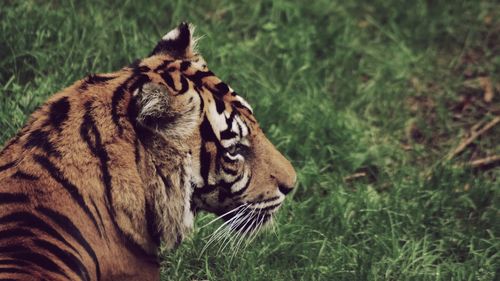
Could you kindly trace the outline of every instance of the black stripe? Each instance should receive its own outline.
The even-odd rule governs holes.
[[[24,172],[20,170],[16,171],[11,177],[13,178],[27,180],[31,181],[38,180],[39,178],[38,176],[32,175]]]
[[[207,72],[201,71],[197,71],[195,74],[191,75],[186,75],[188,79],[189,79],[196,84],[198,88],[201,88],[203,85],[203,81],[202,81],[204,78],[214,76],[214,73],[210,71],[205,71]]]
[[[180,65],[180,69],[181,71],[185,71],[191,66],[191,62],[189,61],[182,61],[182,63]]]
[[[22,269],[16,268],[0,268],[0,273],[11,274],[31,274],[30,272]]]
[[[110,80],[117,78],[112,76],[110,77],[101,76],[96,74],[89,74],[85,79],[80,85],[78,89],[81,93],[82,92],[87,90],[89,85],[96,85],[103,84]]]
[[[80,193],[77,187],[67,179],[66,179],[62,173],[50,160],[43,156],[38,155],[34,155],[33,157],[35,161],[49,173],[53,179],[59,183],[71,196],[74,201],[78,204],[92,222],[99,233],[102,236],[96,220],[94,216],[85,202],[84,198]]]
[[[32,229],[37,229],[51,236],[67,246],[73,250],[78,254],[78,250],[70,244],[53,228],[48,224],[42,220],[38,217],[30,213],[26,212],[15,212],[0,218],[0,225],[11,223],[18,223],[19,226],[26,227]]]
[[[187,80],[183,74],[180,75],[181,88],[178,92],[177,95],[181,95],[185,94],[188,90],[189,89],[189,85]]]
[[[252,178],[252,176],[250,175],[244,187],[238,191],[231,194],[232,198],[233,197],[239,196],[244,193],[249,186]]]
[[[272,197],[264,200],[256,201],[249,201],[246,203],[252,204],[256,204],[265,203],[279,199],[279,196],[274,196],[276,197]]]
[[[88,254],[92,259],[95,265],[96,269],[97,280],[100,280],[101,273],[100,270],[100,266],[98,260],[94,251],[90,245],[76,226],[72,222],[69,218],[62,214],[50,209],[40,206],[35,209],[40,212],[49,218],[68,234],[74,238],[76,242],[77,242],[85,249]]]
[[[34,147],[42,149],[48,156],[52,155],[56,157],[61,157],[60,153],[56,150],[54,146],[49,140],[49,136],[48,132],[42,131],[38,129],[33,131],[29,134],[27,142],[25,143],[24,148],[28,149]]]
[[[215,170],[218,174],[220,172],[222,161],[220,160],[223,155],[224,155],[226,150],[221,145],[220,149],[216,149],[216,153],[214,161],[215,163]]]
[[[235,107],[232,107],[232,110],[229,117],[225,119],[227,124],[232,124],[234,122],[234,118],[237,116],[238,112]]]
[[[169,72],[164,72],[160,74],[160,75],[166,83],[173,91],[177,91],[175,84],[172,77]]]
[[[0,192],[0,204],[22,203],[26,203],[29,202],[29,198],[26,194],[20,193],[8,193]]]
[[[136,166],[138,166],[140,162],[141,158],[140,152],[140,148],[141,144],[139,139],[136,135],[136,137],[134,141],[134,153]]]
[[[155,72],[159,72],[157,71],[162,70],[167,67],[170,63],[175,62],[172,60],[166,60],[162,62],[159,66],[154,69]]]
[[[151,80],[148,76],[144,74],[140,74],[130,86],[129,88],[128,88],[130,92],[132,92],[137,89],[140,88],[146,83],[150,82]]]
[[[1,172],[8,169],[12,167],[17,163],[14,162],[11,162],[7,163],[3,165],[0,166],[0,172]]]
[[[211,154],[206,150],[205,146],[205,142],[202,141],[200,153],[199,158],[200,156],[200,174],[204,181],[204,184],[207,185],[208,181],[209,171],[211,163]]]
[[[142,73],[147,72],[151,70],[148,66],[145,65],[141,66],[139,65],[143,62],[139,59],[137,59],[131,63],[131,64],[127,67],[132,68],[133,72],[137,74],[138,73]]]
[[[173,187],[173,184],[170,178],[165,176],[161,171],[159,167],[157,165],[156,167],[156,171],[160,177],[162,181],[164,184],[165,188],[167,191]]]
[[[138,65],[141,63],[139,61],[139,64],[132,68],[133,73],[136,75],[143,73],[148,72],[151,70],[148,66],[144,65],[142,66]]]
[[[47,257],[44,255],[34,252],[30,249],[26,247],[15,244],[17,245],[12,245],[4,247],[0,247],[0,252],[14,259],[22,260],[38,266],[45,270],[58,274],[63,276],[69,280],[69,278],[59,266]]]
[[[112,187],[111,183],[112,179],[108,166],[109,156],[102,143],[101,135],[96,125],[91,113],[91,101],[89,101],[84,104],[86,110],[80,130],[81,137],[87,144],[92,153],[99,159],[100,163],[101,175],[102,179],[105,189],[105,194],[106,206],[111,216],[114,216],[113,204],[113,200],[111,191]],[[95,143],[93,143],[91,138],[90,133],[92,133],[94,137]]]
[[[134,90],[150,80],[148,76],[140,73],[150,71],[150,68],[146,66],[142,66],[134,65],[132,71],[133,69],[133,74],[126,79],[123,83],[116,88],[113,94],[111,104],[111,111],[112,119],[116,126],[118,130],[120,137],[123,133],[123,128],[120,122],[120,118],[119,114],[118,109],[119,104],[124,97],[127,89],[127,85],[139,75],[139,78],[135,82],[129,89],[133,89]]]
[[[201,116],[204,112],[204,100],[200,92],[196,87],[195,90],[197,93],[199,97],[200,101],[200,110],[199,108],[200,112],[199,112],[200,114],[200,118]]]
[[[160,241],[161,235],[161,234],[157,224],[156,219],[155,213],[152,206],[148,202],[146,199],[145,206],[145,215],[147,228],[149,235],[154,243],[157,245],[160,245],[161,239]]]
[[[217,112],[220,114],[222,114],[225,110],[226,108],[225,103],[222,98],[219,98],[219,97],[215,95],[214,98],[215,103]]]
[[[212,90],[215,94],[221,98],[226,94],[229,92],[229,87],[223,82],[221,82],[215,85],[215,89]]]
[[[216,185],[213,185],[207,184],[202,187],[195,187],[194,192],[194,196],[197,196],[201,194],[206,194],[212,192],[218,188]],[[203,201],[204,201],[203,198],[199,198]]]
[[[243,130],[241,124],[240,126],[240,122],[236,122],[239,132],[239,134],[238,132],[240,138],[243,138]]]
[[[137,137],[140,134],[136,131],[140,130],[140,128],[141,127],[137,126],[137,122],[136,122],[139,110],[138,105],[137,98],[132,95],[130,100],[128,104],[126,114],[128,118],[131,122],[136,134]]]
[[[200,173],[204,181],[204,185],[208,185],[208,181],[209,171],[211,163],[211,154],[207,151],[206,147],[206,142],[213,142],[218,144],[217,139],[209,122],[206,116],[205,116],[201,125],[200,126],[200,133],[202,141],[200,148]]]
[[[27,247],[23,246],[19,244],[13,244],[9,245],[0,247],[0,253],[8,253],[25,252],[31,252],[31,250]]]
[[[29,263],[25,262],[25,261],[10,259],[1,259],[0,261],[0,265],[13,265],[23,267],[29,266]]]
[[[238,134],[234,132],[228,127],[228,128],[220,133],[220,138],[223,139],[230,139],[235,138]]]
[[[207,117],[205,116],[200,127],[200,132],[202,140],[206,142],[214,142],[217,144],[218,144],[218,140],[209,122]]]
[[[258,210],[260,212],[266,212],[270,210],[274,209],[280,206],[282,204],[280,203],[276,203],[278,204],[274,204],[263,208],[256,208],[253,210]]]
[[[12,238],[25,237],[32,237],[34,236],[33,232],[30,231],[22,228],[12,228],[14,229],[9,229],[0,231],[0,240]]]
[[[238,108],[242,109],[246,109],[249,113],[253,114],[251,110],[240,102],[241,101],[234,100],[230,103],[233,105]]]
[[[224,166],[225,165],[221,165],[223,171],[227,174],[234,176],[238,174],[238,170],[234,170]]]
[[[122,125],[120,124],[119,119],[118,110],[118,106],[120,102],[124,97],[125,91],[125,87],[124,85],[128,82],[130,78],[128,78],[123,84],[117,87],[113,94],[111,104],[112,107],[111,110],[112,119],[116,126],[118,130],[119,135],[122,135],[123,131]]]
[[[98,218],[104,234],[107,237],[105,226],[103,222],[103,220],[100,212],[99,209],[96,204],[93,198],[90,198],[91,204],[92,204],[94,208]]]
[[[50,105],[49,120],[53,127],[60,131],[61,129],[61,125],[68,119],[68,115],[70,108],[70,104],[68,100],[68,97],[64,97]]]
[[[90,84],[100,84],[104,83],[108,81],[116,78],[116,76],[103,76],[96,74],[91,74],[87,76],[85,80],[85,83]]]
[[[47,241],[37,239],[34,242],[35,245],[49,252],[59,259],[63,263],[76,275],[83,281],[87,281],[91,279],[87,270],[80,260],[70,253],[61,249],[57,246]]]
[[[219,181],[217,185],[223,188],[224,189],[226,189],[230,190],[233,185],[234,185],[241,180],[242,180],[244,174],[240,174],[239,176],[235,178],[232,182],[227,182],[223,180]]]

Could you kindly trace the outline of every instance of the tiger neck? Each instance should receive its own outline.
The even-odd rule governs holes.
[[[151,234],[157,241],[161,240],[167,249],[171,249],[177,246],[186,236],[192,228],[193,224],[193,215],[190,204],[191,200],[192,190],[190,179],[192,175],[191,166],[192,157],[185,144],[179,147],[179,144],[170,142],[161,136],[148,133],[144,133],[141,137],[147,156],[143,165],[148,167],[144,171],[148,178],[146,186],[146,200],[148,203],[149,212],[155,215],[154,225],[148,224]]]
[[[122,102],[117,104],[116,114],[120,116],[119,121],[124,132],[132,132],[128,139],[134,143],[134,155],[137,171],[141,178],[145,201],[144,208],[145,220],[142,226],[138,225],[130,232],[135,232],[146,224],[147,228],[147,237],[151,239],[154,245],[159,245],[160,240],[168,250],[177,246],[191,230],[193,225],[193,214],[191,210],[191,203],[192,188],[190,183],[192,175],[192,160],[191,149],[196,146],[196,135],[192,136],[188,139],[179,139],[150,130],[135,123],[135,100],[129,91],[122,98]],[[120,207],[127,213],[128,204]],[[134,235],[141,242],[140,235]],[[117,100],[114,95],[111,100]]]

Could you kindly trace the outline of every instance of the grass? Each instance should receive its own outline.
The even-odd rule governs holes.
[[[164,254],[161,280],[500,280],[500,200],[499,167],[492,165],[475,170],[460,164],[500,152],[500,127],[496,126],[481,136],[461,154],[448,161],[444,158],[476,123],[489,121],[500,114],[500,7],[496,1],[399,1],[395,0],[355,1],[318,0],[314,1],[257,0],[238,3],[228,0],[184,1],[42,1],[0,1],[0,142],[4,142],[21,127],[30,113],[49,96],[90,72],[103,72],[115,70],[137,58],[147,55],[159,37],[183,19],[198,25],[197,33],[205,35],[199,46],[213,71],[249,100],[269,137],[293,162],[299,176],[299,184],[277,218],[277,229],[260,235],[246,250],[232,258],[230,249],[219,252],[217,245],[200,254],[208,236],[217,226],[200,229],[175,252]],[[488,77],[495,94],[491,102],[483,101],[484,88],[477,77]],[[207,223],[214,216],[203,215],[197,218],[197,226]],[[348,177],[356,173],[366,175],[355,179]]]

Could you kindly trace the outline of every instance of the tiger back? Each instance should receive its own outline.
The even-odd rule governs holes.
[[[157,252],[161,243],[169,249],[175,248],[190,232],[196,212],[206,211],[221,215],[227,220],[233,220],[229,227],[244,234],[252,233],[268,223],[294,185],[296,176],[292,166],[274,147],[263,134],[248,103],[209,70],[204,60],[196,51],[191,27],[183,22],[159,41],[150,56],[112,73],[91,75],[54,95],[35,112],[20,132],[8,142],[0,153],[0,280],[159,280],[159,264]],[[236,223],[233,216],[236,212],[240,216]]]

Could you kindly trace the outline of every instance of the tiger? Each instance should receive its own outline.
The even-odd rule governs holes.
[[[204,211],[220,216],[228,223],[236,214],[246,219],[227,225],[233,233],[253,233],[270,222],[288,194],[295,188],[297,175],[292,165],[269,141],[260,127],[249,104],[229,86],[209,70],[204,59],[197,51],[193,25],[183,22],[160,39],[148,57],[136,61],[113,73],[91,74],[52,96],[32,114],[25,125],[0,151],[0,280],[160,280],[160,249],[174,250],[192,231],[196,214]]]

